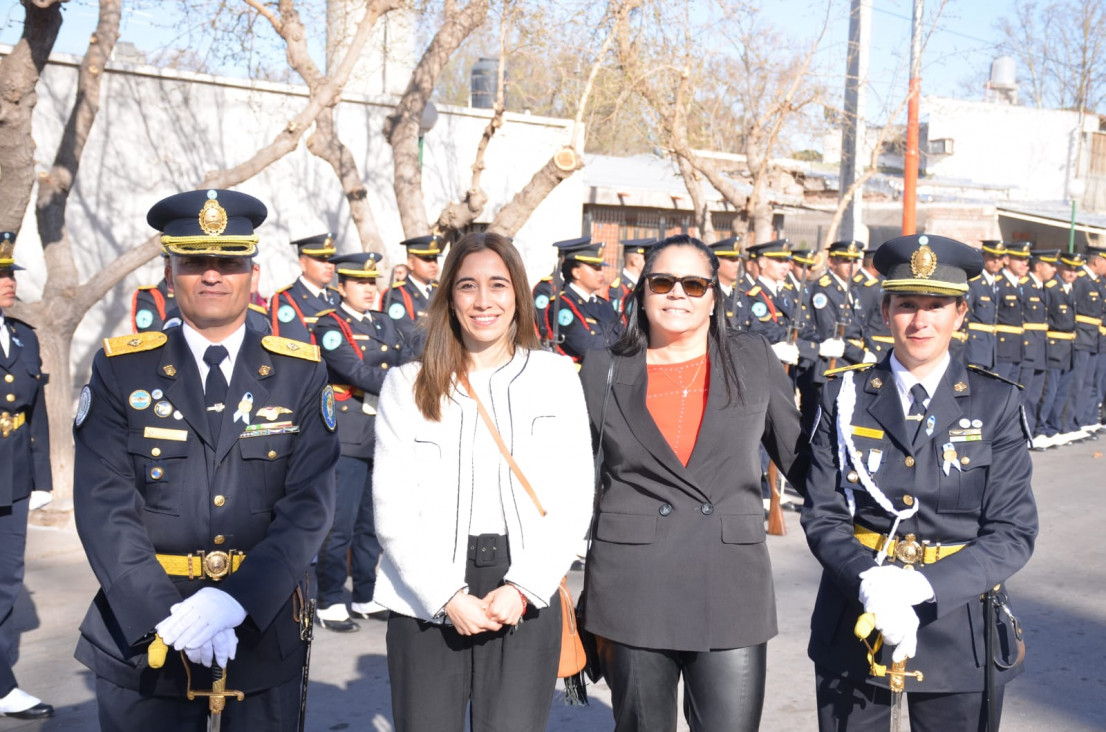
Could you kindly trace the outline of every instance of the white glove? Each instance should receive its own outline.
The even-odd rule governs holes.
[[[799,354],[798,348],[795,345],[783,342],[772,344],[771,347],[778,359],[783,363],[793,365],[798,364]]]
[[[34,511],[40,509],[50,503],[53,499],[52,493],[48,491],[32,490],[29,497],[28,511]]]
[[[902,601],[911,606],[935,599],[933,588],[923,573],[890,565],[883,565],[868,569],[859,575],[861,582],[859,595],[860,601],[866,605],[871,601],[881,604],[891,601]]]
[[[237,627],[245,620],[246,610],[227,592],[207,587],[171,607],[171,614],[155,627],[165,644],[173,646],[176,650],[199,649],[211,643],[214,637],[221,631]]]
[[[845,345],[844,341],[839,339],[829,339],[820,343],[818,352],[820,357],[829,358],[838,358],[843,357]]]
[[[864,609],[874,615],[876,628],[882,632],[884,643],[896,646],[891,656],[894,663],[916,655],[919,620],[913,608],[904,602],[892,602],[866,604]]]
[[[238,642],[234,629],[226,629],[219,632],[209,641],[197,647],[184,648],[184,652],[190,661],[195,664],[199,664],[211,668],[213,660],[219,666],[225,668],[229,660],[235,659]]]
[[[862,363],[869,364],[869,363],[873,364],[879,362],[876,354],[869,350],[865,350],[863,356]]]

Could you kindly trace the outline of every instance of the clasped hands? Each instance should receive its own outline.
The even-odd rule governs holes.
[[[457,593],[445,606],[445,613],[458,633],[463,636],[471,636],[487,631],[498,631],[504,626],[513,626],[519,623],[526,608],[521,595],[514,585],[506,584],[490,592],[482,598],[467,594],[463,591]]]
[[[860,574],[861,583],[859,593],[859,598],[866,612],[874,614],[876,628],[882,632],[884,641],[895,647],[892,657],[893,662],[900,662],[916,654],[919,620],[913,606],[934,599],[934,591],[929,582],[921,572],[901,568],[896,566],[885,565],[871,568]]]
[[[178,651],[183,651],[191,662],[210,667],[213,660],[221,667],[225,667],[228,661],[235,657],[238,641],[234,629],[244,621],[246,612],[239,602],[226,592],[210,587],[206,587],[170,608],[170,615],[157,624],[156,631],[164,642]]]

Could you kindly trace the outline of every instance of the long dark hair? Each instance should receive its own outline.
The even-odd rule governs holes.
[[[649,248],[645,256],[645,266],[623,308],[627,318],[627,329],[611,349],[613,354],[620,356],[633,356],[646,349],[649,343],[650,325],[643,306],[647,276],[654,271],[656,260],[665,249],[675,246],[689,247],[698,251],[708,261],[711,271],[713,299],[715,304],[709,320],[708,335],[708,345],[713,344],[721,357],[720,369],[729,399],[733,398],[733,391],[739,382],[728,343],[724,295],[717,277],[719,265],[717,256],[705,243],[696,238],[681,234],[669,237]]]
[[[472,361],[463,344],[461,327],[452,308],[453,289],[461,264],[469,255],[486,250],[494,251],[502,260],[508,271],[515,297],[515,314],[510,333],[513,349],[522,348],[535,351],[540,345],[532,324],[534,320],[534,307],[521,257],[509,238],[496,233],[468,233],[451,247],[442,269],[438,292],[427,308],[427,339],[421,359],[422,365],[414,384],[415,402],[423,416],[430,421],[440,421],[442,400],[449,392],[455,375],[467,373]]]

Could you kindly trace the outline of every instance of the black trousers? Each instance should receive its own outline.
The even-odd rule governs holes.
[[[885,732],[889,729],[891,713],[891,695],[889,690],[864,683],[857,685],[848,679],[816,665],[818,719],[820,732]],[[987,731],[987,711],[983,692],[949,693],[923,693],[914,691],[905,694],[905,703],[909,708],[910,731],[914,732]],[[1004,688],[999,685],[996,689],[997,707],[1000,719]]]
[[[4,696],[18,686],[12,668],[12,658],[18,647],[18,634],[14,620],[14,604],[23,586],[24,572],[24,560],[27,529],[29,500],[24,498],[15,502],[12,506],[0,507],[0,697]]]
[[[345,603],[345,583],[348,571],[353,580],[352,601],[365,604],[373,599],[376,577],[376,569],[381,550],[375,531],[372,498],[372,461],[341,455],[336,467],[336,481],[337,487],[335,515],[331,529],[318,553],[317,569],[319,608]]]
[[[743,648],[697,652],[639,648],[596,637],[600,663],[604,677],[611,689],[616,732],[674,732],[677,724],[677,689],[682,675],[684,683],[684,714],[692,732],[755,732],[759,727],[765,691],[766,659],[766,643]]]
[[[539,610],[530,605],[519,626],[463,637],[451,627],[394,614],[389,617],[386,642],[395,732],[464,732],[467,707],[471,732],[543,732],[546,728],[555,687],[561,640],[561,614],[559,598],[555,594],[548,608]],[[506,536],[485,535],[469,538],[470,548],[466,576],[470,594],[481,597],[502,584],[510,563]]]
[[[202,697],[189,702],[183,695],[178,698],[155,697],[142,694],[138,691],[117,686],[98,676],[95,687],[101,732],[134,732],[138,730],[157,730],[161,732],[203,732],[208,729],[208,701]],[[242,701],[227,699],[221,726],[222,732],[294,732],[298,731],[301,694],[301,678],[295,678],[276,687],[259,692],[247,693]],[[200,667],[195,667],[193,679],[195,689],[211,689],[210,676]],[[233,679],[228,676],[228,688],[234,688]],[[198,679],[195,670],[206,679]],[[177,653],[171,652],[170,661]]]

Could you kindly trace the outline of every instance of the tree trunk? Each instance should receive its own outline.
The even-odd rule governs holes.
[[[529,218],[536,207],[561,182],[569,177],[584,165],[579,155],[571,148],[561,148],[541,169],[537,171],[525,187],[514,196],[512,200],[499,211],[489,226],[488,231],[513,237]]]
[[[60,6],[56,2],[45,7],[23,0],[26,14],[23,35],[7,57],[0,64],[0,201],[4,202],[0,210],[0,230],[18,232],[31,197],[35,178],[34,162],[35,144],[32,133],[32,120],[34,108],[37,102],[36,85],[57,37],[62,21]]]

